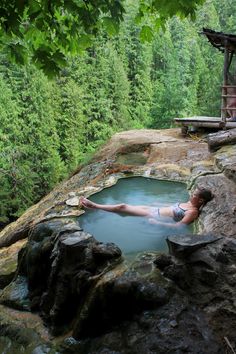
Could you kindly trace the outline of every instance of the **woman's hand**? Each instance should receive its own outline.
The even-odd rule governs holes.
[[[181,222],[172,223],[170,222],[159,221],[153,218],[149,218],[148,221],[151,224],[156,225],[160,225],[168,227],[173,228],[173,229],[178,228],[185,225],[186,227],[186,224]]]
[[[148,221],[150,224],[159,224],[161,223],[156,220],[157,219],[151,218],[149,218]]]

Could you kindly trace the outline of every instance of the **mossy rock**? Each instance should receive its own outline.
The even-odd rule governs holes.
[[[12,280],[14,276],[17,269],[18,254],[21,249],[25,246],[26,242],[26,240],[21,240],[11,246],[7,248],[4,248],[0,250],[0,289],[2,289],[8,285]]]

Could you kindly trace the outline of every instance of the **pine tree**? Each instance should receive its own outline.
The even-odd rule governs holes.
[[[1,118],[0,139],[0,193],[2,201],[0,207],[0,222],[6,222],[19,215],[24,209],[30,205],[28,202],[32,203],[35,197],[35,196],[31,189],[32,185],[31,181],[33,180],[35,176],[34,172],[29,170],[29,164],[26,159],[26,152],[22,142],[24,137],[23,134],[21,121],[19,117],[19,109],[9,86],[4,81],[2,75],[0,78],[0,114]]]
[[[83,93],[81,89],[65,70],[60,76],[54,86],[54,91],[52,107],[56,123],[56,130],[59,137],[59,149],[58,147],[59,154],[66,167],[67,171],[70,172],[76,168],[79,165],[83,158],[84,150],[85,136],[86,120],[83,111],[84,107],[83,98]]]
[[[2,65],[1,70],[4,74],[4,79],[1,80],[1,85],[0,90],[2,99],[1,103],[2,117],[2,126],[1,139],[3,139],[3,175],[1,179],[5,195],[9,196],[7,203],[8,207],[7,215],[14,216],[18,216],[28,207],[37,201],[55,185],[62,177],[64,170],[58,151],[58,137],[51,107],[51,85],[47,78],[40,72],[34,69],[28,68],[24,70],[10,65]],[[4,82],[6,78],[9,84],[6,88]]]

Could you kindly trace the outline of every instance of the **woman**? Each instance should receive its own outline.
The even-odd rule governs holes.
[[[201,208],[209,201],[213,198],[211,191],[203,188],[197,188],[191,196],[188,202],[182,203],[177,203],[173,205],[159,208],[155,207],[145,206],[136,206],[125,204],[113,204],[115,205],[99,204],[95,203],[83,197],[80,198],[80,205],[86,208],[100,209],[108,212],[125,213],[131,215],[148,217],[151,223],[166,225],[170,226],[169,222],[165,222],[158,220],[161,217],[170,217],[176,222],[175,226],[191,223],[198,218]]]

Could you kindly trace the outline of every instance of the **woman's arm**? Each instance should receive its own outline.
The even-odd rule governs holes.
[[[191,223],[195,220],[197,219],[198,215],[198,211],[194,211],[196,210],[192,211],[187,211],[185,214],[184,218],[180,221],[173,224],[173,223],[166,222],[154,219],[155,218],[149,218],[149,222],[152,224],[155,224],[167,226],[173,228],[179,227],[185,225],[187,225]]]
[[[173,223],[160,221],[152,218],[149,218],[148,220],[150,224],[154,224],[166,226],[172,228],[176,228],[181,226],[182,224],[183,226],[183,222],[181,225],[181,222]]]
[[[177,223],[184,224],[189,224],[191,223],[198,218],[199,215],[198,210],[188,210],[190,211],[186,211],[185,214],[184,218],[179,222]]]

